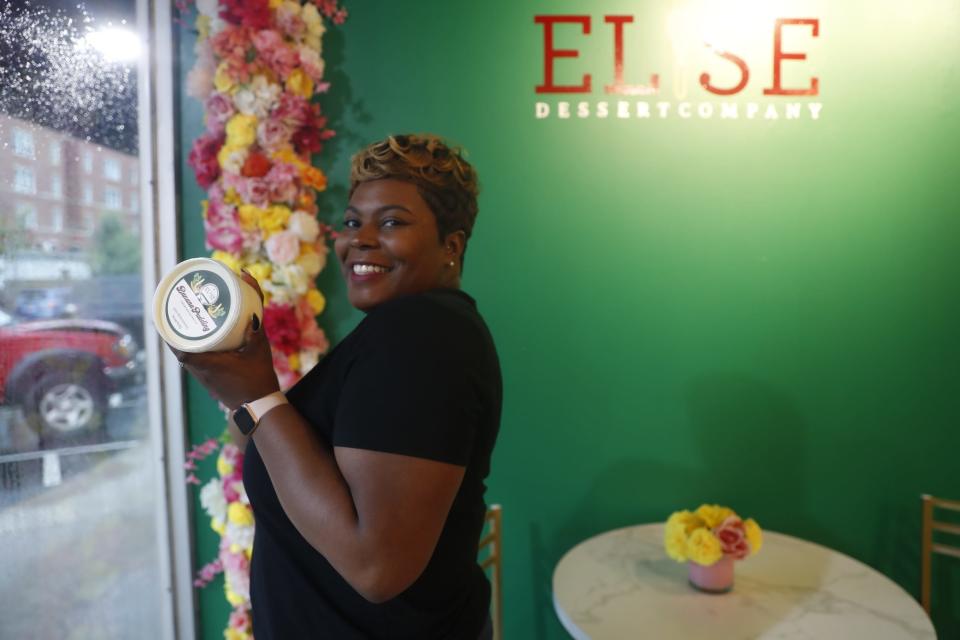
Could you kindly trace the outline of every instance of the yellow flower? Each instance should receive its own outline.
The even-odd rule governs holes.
[[[241,526],[246,526],[253,525],[254,521],[252,511],[250,507],[239,502],[235,502],[228,505],[228,520],[233,524]]]
[[[749,518],[743,522],[745,532],[751,551],[751,555],[755,554],[762,548],[763,542],[763,534],[757,522],[753,518]]]
[[[306,295],[306,300],[312,309],[315,315],[320,315],[325,310],[326,300],[322,293],[315,289],[310,289]]]
[[[236,206],[242,204],[242,200],[239,195],[233,187],[229,187],[226,191],[224,195],[224,202],[227,204],[231,204]]]
[[[687,510],[683,510],[672,513],[667,522],[667,527],[675,526],[682,527],[684,534],[688,535],[697,529],[705,526],[705,523],[701,517]]]
[[[223,632],[224,640],[249,640],[249,636],[244,632],[231,627],[227,627]]]
[[[276,9],[282,4],[284,0],[269,0],[269,7],[272,11]]]
[[[240,172],[247,155],[246,147],[226,144],[217,152],[217,159],[221,168],[228,172],[236,174]]]
[[[238,554],[242,552],[243,550],[241,546],[237,543],[232,543],[229,548],[230,552],[234,554]]]
[[[230,253],[225,251],[218,250],[211,253],[211,258],[220,262],[234,271],[239,274],[240,268],[240,261]]]
[[[209,204],[208,200],[202,200],[201,203],[201,214],[203,219],[207,218]]]
[[[222,455],[218,456],[216,465],[217,473],[221,476],[226,476],[232,473],[235,467]]]
[[[257,280],[257,282],[262,284],[270,279],[272,272],[272,265],[268,262],[261,261],[251,264],[247,267],[248,272]]]
[[[256,140],[257,120],[256,116],[240,113],[231,116],[226,125],[226,145],[236,147],[248,147]]]
[[[722,558],[723,553],[721,544],[718,538],[706,528],[701,528],[694,531],[689,538],[687,546],[687,555],[692,561],[704,566],[708,566],[712,565]]]
[[[199,15],[195,23],[198,33],[197,42],[203,42],[209,36],[210,18],[204,15]]]
[[[219,93],[229,93],[235,86],[234,80],[229,72],[227,62],[221,62],[217,68],[214,77],[214,86]]]
[[[242,229],[247,230],[254,230],[258,225],[259,220],[264,211],[257,206],[250,204],[241,204],[237,209],[239,222]]]
[[[718,505],[703,504],[696,510],[696,514],[705,521],[707,527],[711,529],[719,525],[728,517],[735,514],[732,509]]]
[[[293,371],[299,371],[300,365],[300,358],[298,353],[293,353],[288,356],[288,360],[289,366]]]
[[[239,606],[245,603],[243,598],[234,592],[225,581],[225,594],[226,598],[231,605],[235,607]]]
[[[286,90],[296,95],[309,99],[313,93],[313,80],[300,68],[295,68],[288,77],[285,84]]]
[[[216,533],[222,537],[225,532],[225,524],[223,521],[216,518],[212,518],[211,521],[211,527]]]
[[[289,147],[285,147],[273,153],[272,156],[275,160],[285,162],[293,165],[300,169],[302,169],[305,165],[302,159]]]
[[[679,562],[684,562],[688,559],[686,554],[687,542],[687,537],[681,526],[672,526],[668,525],[665,529],[664,538],[664,544],[667,555],[671,558]]]
[[[286,205],[272,205],[263,211],[263,215],[260,217],[259,224],[261,229],[266,232],[281,231],[292,213]]]

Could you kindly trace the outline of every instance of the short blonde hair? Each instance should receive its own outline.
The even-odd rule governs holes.
[[[351,158],[350,197],[360,183],[381,179],[396,179],[414,184],[436,218],[440,242],[451,232],[462,231],[465,235],[464,252],[478,213],[477,197],[479,192],[477,172],[465,158],[463,148],[450,146],[441,137],[431,134],[390,135],[383,140],[370,144]]]

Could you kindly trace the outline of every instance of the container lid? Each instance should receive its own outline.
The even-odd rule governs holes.
[[[154,296],[153,307],[154,322],[158,331],[167,343],[181,351],[197,352],[210,350],[231,331],[242,306],[241,294],[236,275],[222,263],[208,258],[193,258],[180,263],[160,281]]]

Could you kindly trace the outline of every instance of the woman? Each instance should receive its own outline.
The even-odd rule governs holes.
[[[252,435],[246,446],[244,482],[257,522],[250,576],[254,631],[257,640],[315,638],[463,639],[490,638],[490,586],[475,560],[485,507],[483,494],[501,411],[501,377],[494,344],[472,298],[459,290],[464,254],[477,212],[477,174],[459,153],[434,136],[392,136],[357,153],[352,160],[350,198],[335,245],[351,304],[367,313],[356,329],[285,395],[279,393],[268,342],[254,319],[244,347],[237,352],[176,355]]]

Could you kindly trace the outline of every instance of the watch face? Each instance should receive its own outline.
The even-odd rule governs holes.
[[[244,435],[249,435],[253,430],[256,425],[253,419],[246,408],[242,406],[234,412],[233,418],[240,431]]]

